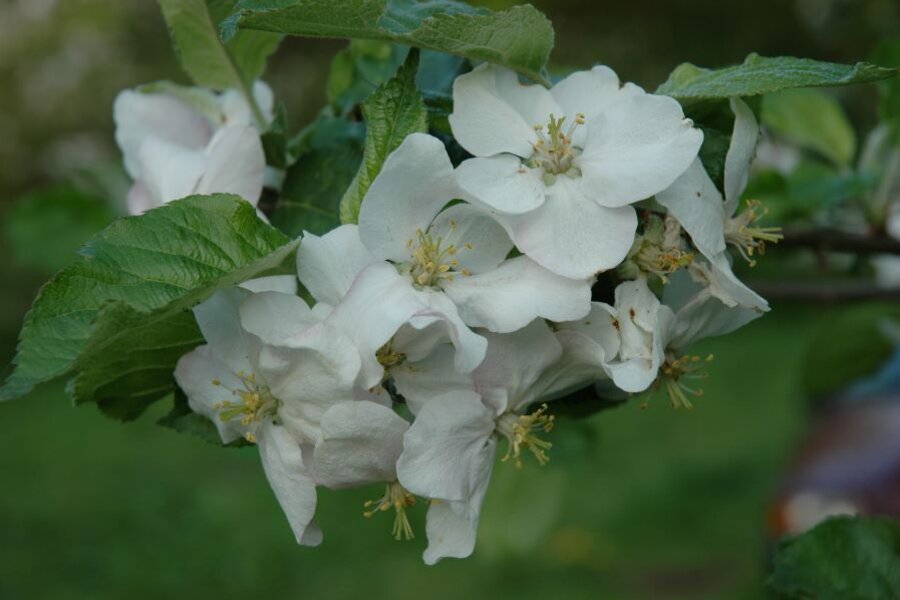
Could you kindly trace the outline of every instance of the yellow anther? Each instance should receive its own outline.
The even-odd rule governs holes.
[[[688,386],[685,380],[696,380],[708,378],[708,372],[703,370],[703,363],[711,363],[714,359],[713,354],[709,354],[705,358],[698,355],[684,355],[679,357],[669,354],[660,369],[661,374],[657,381],[656,386],[663,386],[670,398],[672,406],[677,409],[683,408],[689,410],[694,408],[689,396],[696,398],[703,397],[703,388]]]
[[[777,243],[783,239],[782,227],[758,227],[754,224],[767,214],[768,210],[757,200],[747,200],[747,207],[743,212],[728,220],[725,225],[725,239],[727,243],[736,247],[739,253],[748,263],[752,267],[756,265],[756,261],[752,258],[755,254],[764,255],[766,243]]]
[[[452,281],[455,273],[460,264],[458,259],[453,258],[458,252],[458,247],[454,244],[444,245],[444,239],[422,231],[418,229],[415,242],[408,243],[410,250],[409,274],[417,285],[423,287],[438,287],[443,280]],[[456,228],[456,221],[451,221],[451,229]],[[467,243],[463,245],[467,250],[473,247]]]
[[[501,461],[505,462],[512,458],[517,468],[522,468],[521,451],[525,448],[532,453],[540,465],[545,465],[549,460],[548,451],[552,448],[552,444],[540,438],[537,434],[541,432],[547,433],[552,430],[554,423],[554,416],[546,414],[548,408],[547,404],[542,404],[538,410],[530,414],[524,415],[518,415],[507,413],[501,416],[497,421],[496,430],[507,438],[508,444],[508,449]]]
[[[544,126],[534,125],[534,130],[537,135],[537,141],[532,144],[533,153],[529,163],[532,168],[542,168],[546,175],[551,176],[569,173],[580,174],[574,163],[576,157],[580,154],[581,150],[573,146],[573,135],[576,128],[585,122],[584,114],[578,114],[567,129],[563,129],[566,117],[557,118],[551,113],[547,127],[547,134],[544,133]],[[552,177],[548,181],[556,181]]]
[[[244,437],[249,441],[255,443],[257,439],[255,433],[263,419],[272,418],[276,415],[279,403],[272,395],[268,387],[257,383],[255,374],[246,375],[244,371],[240,371],[235,374],[241,382],[242,387],[235,389],[227,388],[237,400],[228,400],[217,403],[213,407],[218,413],[219,419],[223,422],[227,422],[237,419],[242,426],[249,428]],[[225,387],[219,379],[213,379],[213,385]]]

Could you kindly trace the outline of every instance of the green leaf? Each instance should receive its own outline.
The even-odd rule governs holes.
[[[237,4],[235,14],[222,25],[226,37],[245,29],[261,30],[301,36],[383,40],[460,56],[472,60],[492,62],[511,68],[534,80],[546,81],[545,66],[554,42],[554,33],[549,20],[531,5],[515,6],[503,11],[493,12],[452,0],[344,0],[340,2],[324,2],[320,0],[243,0]]]
[[[338,114],[346,115],[367,98],[383,83],[392,77],[404,60],[408,52],[408,48],[382,41],[370,40],[351,40],[349,46],[338,53],[332,62],[326,91],[329,102],[335,109]]]
[[[77,250],[94,235],[114,220],[115,216],[109,207],[100,199],[68,186],[60,186],[31,194],[16,201],[8,212],[3,225],[5,237],[9,240],[15,261],[20,264],[50,274],[72,263],[77,257]]]
[[[428,131],[428,114],[423,99],[416,86],[416,74],[418,67],[418,52],[412,52],[393,78],[381,86],[363,105],[362,111],[367,124],[367,131],[364,156],[358,172],[340,202],[340,220],[344,223],[356,223],[362,201],[371,184],[380,171],[389,154],[395,150],[409,134]]]
[[[343,195],[354,178],[362,161],[365,133],[365,125],[342,118],[322,116],[304,131],[297,149],[299,158],[287,171],[280,199],[275,211],[271,216],[271,223],[292,237],[299,236],[304,230],[321,236],[340,224],[339,207]]]
[[[174,404],[172,410],[165,416],[158,421],[159,425],[172,429],[180,433],[186,433],[202,439],[208,443],[224,447],[243,447],[253,445],[244,439],[240,438],[228,444],[223,444],[220,436],[215,426],[209,419],[194,412],[190,408],[186,397],[182,390],[176,389],[174,393]]]
[[[683,102],[706,99],[753,96],[793,88],[829,86],[837,86],[876,81],[892,77],[900,73],[900,68],[885,68],[866,63],[846,65],[792,57],[766,57],[751,53],[742,64],[714,70],[704,69],[689,63],[683,63],[672,72],[667,80],[655,92],[671,96]]]
[[[811,337],[802,374],[803,385],[808,395],[816,396],[835,392],[876,371],[894,352],[893,344],[883,332],[885,321],[900,319],[900,307],[893,305],[872,304],[850,307],[831,317],[816,330]]]
[[[774,560],[774,571],[768,581],[769,585],[785,598],[815,598],[821,600],[863,600],[894,599],[900,597],[900,522],[884,517],[836,517],[828,520],[802,535],[785,539],[779,544]]]
[[[59,273],[41,290],[22,327],[14,371],[0,391],[0,401],[24,395],[36,385],[67,373],[75,366],[105,360],[100,353],[128,347],[140,352],[140,342],[134,337],[136,328],[166,319],[202,301],[218,289],[234,285],[278,265],[296,248],[297,243],[258,219],[254,206],[235,196],[222,194],[211,196],[193,196],[137,216],[117,220],[82,249],[82,259]],[[104,372],[89,376],[90,389],[105,389],[101,382],[113,379],[117,374]]]
[[[280,35],[255,31],[243,31],[236,34],[225,44],[220,40],[217,25],[234,9],[234,0],[159,0],[161,8],[180,61],[186,72],[197,84],[218,90],[231,88],[246,90],[251,83],[262,75],[268,58],[280,43]]]
[[[266,164],[279,169],[286,169],[293,161],[292,153],[289,147],[289,140],[287,130],[287,121],[286,110],[284,104],[279,104],[275,112],[273,119],[265,133],[261,136],[261,140],[266,158]]]
[[[770,130],[797,145],[814,151],[823,156],[839,167],[849,167],[856,152],[856,139],[854,131],[840,104],[832,97],[817,89],[790,89],[765,95],[762,101],[761,121]]]

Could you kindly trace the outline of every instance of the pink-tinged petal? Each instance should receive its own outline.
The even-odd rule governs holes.
[[[262,190],[265,171],[265,156],[258,130],[250,126],[226,126],[219,130],[214,136],[206,150],[207,159],[204,172],[194,193],[202,194],[225,193],[235,194],[255,205],[259,200]]]
[[[442,142],[436,138],[422,133],[415,133],[408,136],[403,142],[386,160],[381,171],[372,183],[362,203],[359,215],[359,233],[363,243],[378,258],[401,262],[409,259],[409,242],[416,239],[417,230],[426,231],[437,213],[450,201],[461,196],[456,180],[452,165]]]
[[[435,398],[425,403],[404,438],[404,449],[397,464],[399,482],[410,492],[425,497],[453,501],[467,501],[475,491],[482,473],[485,448],[495,429],[494,413],[484,405],[477,393],[460,391]]]
[[[431,226],[429,231],[434,238],[440,237],[444,248],[454,246],[458,251],[451,257],[459,262],[455,270],[466,269],[473,274],[490,270],[497,267],[506,257],[514,246],[503,227],[485,211],[469,204],[457,204],[446,209],[437,216]]]
[[[535,210],[545,202],[547,187],[543,180],[543,170],[525,167],[517,156],[509,155],[499,155],[490,157],[469,159],[460,164],[456,171],[460,187],[466,192],[468,199],[483,205],[487,208],[509,214],[522,214]]]
[[[532,144],[538,140],[533,127],[546,125],[551,114],[561,116],[562,110],[556,103],[548,90],[539,85],[524,85],[519,82],[517,74],[510,70],[490,64],[483,64],[472,71],[455,79],[453,90],[454,109],[449,119],[454,136],[461,145],[473,155],[483,157],[504,153],[511,153],[527,159],[532,153]]]
[[[502,218],[511,232],[514,242],[521,251],[543,267],[562,276],[577,279],[585,279],[597,273],[615,268],[624,260],[633,244],[637,227],[637,214],[631,206],[610,208],[599,205],[583,194],[577,182],[561,176],[551,188],[552,197],[539,209],[526,215]]]
[[[706,172],[698,157],[683,175],[678,178],[673,185],[656,195],[656,200],[669,211],[691,237],[692,242],[697,249],[708,258],[725,250],[724,228],[725,214],[723,198]]]
[[[267,478],[287,518],[298,544],[316,546],[321,540],[321,532],[313,525],[314,531],[308,533],[316,508],[316,497],[315,482],[304,464],[300,446],[285,428],[268,422],[261,428],[257,436],[261,460]]]
[[[139,151],[142,145],[149,139],[157,139],[174,146],[201,151],[205,147],[213,134],[210,124],[202,114],[176,98],[163,94],[150,94],[131,90],[127,90],[120,93],[115,100],[113,112],[116,125],[116,140],[124,155],[125,167],[131,177],[137,180],[143,176],[143,170],[140,164]]]
[[[583,317],[590,309],[590,286],[586,280],[571,279],[552,273],[527,257],[523,256],[506,261],[493,271],[467,277],[460,276],[443,284],[447,295],[456,305],[463,320],[471,327],[484,327],[496,333],[506,333],[518,330],[539,316],[553,321],[574,320]]]
[[[731,98],[730,103],[735,119],[730,146],[726,156],[724,176],[724,185],[726,205],[725,213],[730,216],[734,214],[737,208],[748,181],[751,162],[753,158],[759,134],[759,126],[753,112],[745,102],[738,98]]]
[[[297,251],[297,268],[300,281],[318,302],[325,302],[332,305],[337,305],[348,291],[357,275],[367,266],[378,260],[361,242],[357,225],[343,225],[320,237],[306,232]]]
[[[703,135],[684,115],[677,101],[669,97],[635,93],[629,95],[622,101],[614,103],[588,123],[583,153],[576,159],[582,173],[585,193],[602,206],[621,207],[649,197],[667,188],[687,169],[696,157],[703,140]]]
[[[317,482],[332,489],[338,489],[373,483],[396,481],[396,464],[403,449],[403,437],[410,425],[390,408],[368,401],[338,403],[323,414],[321,423],[322,433],[315,447],[315,470]]]

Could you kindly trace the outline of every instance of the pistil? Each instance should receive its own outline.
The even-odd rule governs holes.
[[[545,174],[544,179],[547,185],[551,185],[555,182],[556,176],[565,174],[574,176],[581,175],[575,164],[575,159],[580,153],[580,149],[573,145],[573,136],[577,126],[585,124],[585,115],[578,113],[568,129],[563,128],[567,117],[557,118],[551,114],[546,128],[542,125],[536,125],[534,129],[537,135],[537,142],[532,144],[533,153],[528,165],[534,168],[542,168]]]

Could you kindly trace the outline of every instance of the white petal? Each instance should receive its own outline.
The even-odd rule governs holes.
[[[203,336],[213,351],[226,362],[232,363],[246,360],[248,354],[247,339],[240,323],[239,312],[240,303],[250,295],[248,291],[235,287],[218,291],[205,301],[193,308],[193,313]]]
[[[689,120],[684,118],[680,105],[672,98],[647,94],[630,94],[626,100],[612,104],[588,124],[584,150],[577,162],[590,197],[601,205],[612,207],[622,206],[650,197],[668,187],[685,171],[695,158],[703,140],[702,132],[694,128]]]
[[[312,315],[310,309],[302,299],[294,295],[277,292],[263,292],[252,295],[242,302],[240,308],[240,324],[244,330],[258,337],[263,343],[281,345],[285,343],[287,339],[300,333],[305,329],[319,323],[318,319]]]
[[[223,443],[229,443],[243,437],[247,429],[241,425],[239,418],[224,422],[219,416],[219,411],[215,408],[220,402],[234,400],[229,389],[243,389],[243,384],[235,373],[243,369],[250,369],[249,362],[231,364],[224,362],[214,353],[208,345],[203,345],[181,357],[177,364],[174,375],[179,386],[187,395],[190,408],[195,412],[209,419],[216,426]],[[221,385],[215,385],[213,381],[219,381]]]
[[[417,230],[426,231],[436,214],[451,200],[461,196],[456,181],[451,162],[441,141],[427,134],[415,133],[408,136],[403,142],[386,160],[381,171],[372,183],[361,205],[359,217],[359,234],[365,246],[379,258],[397,261],[409,260],[408,242],[415,239]]]
[[[324,413],[321,423],[322,434],[315,448],[315,472],[318,483],[333,489],[337,489],[379,482],[391,482],[396,480],[396,464],[403,449],[403,436],[409,427],[408,423],[389,408],[372,402],[362,401],[337,404]]]
[[[278,414],[285,426],[300,440],[314,441],[318,436],[321,415],[330,407],[340,402],[354,400],[354,385],[360,366],[358,351],[351,341],[339,331],[326,325],[320,324],[309,328],[286,340],[280,346],[264,345],[259,356],[259,371],[275,397],[282,401]]]
[[[310,536],[306,534],[314,516],[316,505],[316,496],[315,483],[304,465],[299,445],[284,427],[266,423],[261,429],[258,436],[258,443],[262,464],[268,480],[286,516],[299,544],[316,545],[321,539],[321,534]]]
[[[457,270],[465,268],[472,273],[480,273],[497,267],[506,257],[514,246],[503,227],[486,212],[469,204],[457,204],[446,209],[436,217],[429,230],[434,238],[441,237],[443,247],[454,246],[458,249],[454,257],[459,263]]]
[[[254,293],[269,292],[278,292],[284,294],[296,295],[298,290],[297,279],[294,275],[275,275],[252,279],[239,284],[239,287],[246,289]]]
[[[468,277],[459,276],[443,285],[448,297],[457,305],[462,319],[471,327],[484,327],[493,332],[504,333],[518,330],[539,316],[554,321],[574,320],[583,317],[590,309],[590,285],[584,280],[569,279],[555,274],[545,269],[527,257],[521,256],[504,262],[495,270]]]
[[[769,310],[768,302],[740,281],[734,273],[731,266],[729,253],[724,251],[710,259],[711,269],[708,273],[710,292],[728,306],[740,306],[764,312]]]
[[[454,363],[455,348],[448,344],[442,344],[425,358],[415,361],[409,361],[391,370],[396,390],[405,398],[407,406],[413,414],[418,414],[424,404],[434,398],[456,391],[474,390],[473,377],[471,373],[463,374],[456,369]]]
[[[725,250],[724,227],[725,219],[724,202],[721,195],[707,174],[698,157],[683,175],[670,187],[656,195],[656,200],[669,211],[691,237],[694,246],[708,258]]]
[[[495,428],[494,413],[485,406],[477,394],[470,392],[458,392],[434,398],[424,405],[404,437],[404,449],[396,467],[400,483],[412,493],[430,498],[454,501],[465,501],[472,495],[483,470],[484,450]]]
[[[483,448],[473,475],[473,491],[468,500],[459,502],[436,500],[431,502],[426,519],[426,531],[428,539],[428,546],[423,555],[424,562],[429,565],[436,564],[441,558],[465,558],[471,555],[475,546],[480,515],[484,499],[490,479],[496,450],[496,441],[492,439]]]
[[[761,311],[751,309],[738,306],[734,307],[728,307],[721,301],[703,289],[695,298],[680,309],[675,316],[674,331],[672,338],[669,342],[669,347],[674,351],[685,351],[694,343],[702,339],[728,334],[742,327],[762,315]]]
[[[526,167],[519,158],[513,155],[504,154],[490,157],[468,159],[460,164],[456,171],[460,187],[469,195],[471,200],[483,204],[488,208],[510,214],[520,214],[535,210],[544,203],[547,189],[543,181],[543,170]]]
[[[183,148],[155,138],[151,138],[142,143],[138,151],[138,159],[141,171],[140,181],[156,206],[170,201],[180,199],[193,194],[205,170],[207,161],[204,151]]]
[[[730,105],[735,117],[735,121],[730,146],[726,156],[724,176],[724,186],[726,203],[725,212],[729,216],[733,215],[738,206],[743,192],[748,182],[750,165],[754,154],[759,132],[759,127],[753,112],[745,102],[738,98],[731,98]]]
[[[380,384],[383,374],[383,369],[376,359],[376,353],[396,333],[398,329],[425,307],[407,277],[399,274],[394,266],[385,262],[378,262],[369,266],[359,274],[350,290],[329,316],[326,322],[340,330],[351,339],[357,348],[362,362],[359,384],[366,389]]]
[[[362,243],[359,237],[359,231],[357,225],[343,225],[320,237],[306,231],[297,252],[297,268],[300,281],[318,302],[325,302],[332,305],[337,305],[350,288],[357,275],[367,266],[378,260]]]
[[[511,70],[485,63],[472,71],[457,78],[453,86],[454,109],[449,118],[454,137],[471,154],[482,157],[503,153],[509,153],[528,158],[532,152],[532,145],[537,139],[534,129],[536,125],[546,126],[551,114],[561,115],[562,111],[547,89],[539,85],[524,85],[519,83],[517,75]]]
[[[258,201],[262,191],[265,168],[265,157],[258,131],[251,126],[226,126],[216,133],[206,150],[207,160],[205,171],[196,188],[198,194],[226,193],[235,194],[255,205]]]
[[[425,290],[418,292],[419,299],[425,304],[425,308],[416,314],[409,322],[411,326],[422,329],[423,324],[427,323],[429,328],[433,328],[436,321],[441,324],[446,338],[453,344],[455,350],[454,363],[456,370],[460,373],[469,373],[483,361],[487,345],[486,340],[481,336],[473,332],[462,319],[457,306],[447,295],[433,290]]]
[[[514,217],[500,217],[507,224],[518,248],[536,262],[554,273],[576,279],[588,278],[599,272],[614,268],[623,261],[633,244],[637,225],[637,217],[633,208],[629,206],[610,208],[599,205],[583,195],[577,183],[565,177],[558,179],[551,189],[552,195],[542,207],[530,214]]]
[[[556,324],[556,336],[563,349],[563,356],[554,369],[549,369],[536,385],[541,399],[554,398],[567,391],[572,391],[584,386],[593,381],[606,378],[605,365],[613,360],[619,351],[620,343],[619,333],[614,324],[616,317],[616,310],[605,303],[593,302],[591,311],[584,319]]]
[[[620,101],[630,94],[643,93],[637,86],[620,87],[618,76],[607,66],[596,66],[589,71],[574,72],[551,87],[551,93],[564,112],[567,125],[573,123],[578,113],[583,114],[587,123],[613,103]],[[574,131],[573,142],[576,147],[583,147],[586,126],[579,126]]]
[[[204,116],[176,98],[163,94],[149,94],[127,89],[118,95],[114,104],[114,118],[116,125],[116,140],[124,155],[125,167],[131,177],[136,179],[141,177],[142,173],[138,155],[141,145],[149,139],[157,139],[179,147],[196,150],[201,150],[205,147],[212,135],[210,124]]]
[[[535,382],[562,357],[562,348],[544,320],[536,319],[530,324],[515,332],[504,334],[484,334],[488,341],[488,350],[484,361],[474,373],[474,378],[476,389],[486,403],[497,408],[498,413],[515,411],[535,400],[533,395]]]
[[[255,125],[254,115],[242,92],[235,89],[228,89],[219,97],[219,104],[226,124]],[[253,91],[254,98],[265,122],[260,125],[265,129],[273,118],[274,97],[273,90],[264,82],[260,80],[254,82]]]

